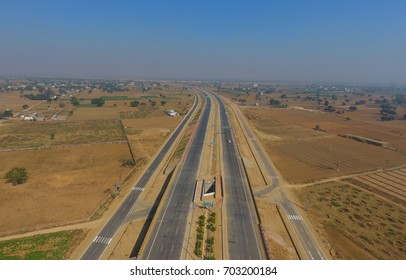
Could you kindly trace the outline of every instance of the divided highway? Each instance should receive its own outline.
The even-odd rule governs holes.
[[[178,169],[172,179],[167,191],[161,210],[156,217],[149,236],[146,241],[145,248],[141,253],[140,259],[157,260],[163,260],[182,259],[187,253],[186,229],[191,220],[191,214],[193,206],[193,196],[195,188],[199,165],[209,118],[211,107],[211,99],[206,95],[206,104],[200,117],[199,123],[189,147],[189,149],[183,157],[182,162],[178,164]]]
[[[141,193],[162,161],[163,160],[181,131],[188,122],[191,116],[196,109],[197,108],[198,100],[197,96],[196,96],[194,105],[186,117],[182,121],[181,123],[173,133],[159,153],[149,166],[137,183],[132,189],[130,193],[99,233],[85,252],[80,259],[85,260],[98,260],[106,248],[113,238],[116,232],[123,222]]]
[[[222,100],[214,93],[210,92],[218,101],[220,110],[221,138],[223,173],[223,183],[225,190],[227,221],[228,251],[230,259],[243,260],[255,260],[266,259],[265,252],[261,239],[259,230],[258,221],[246,177],[233,135],[225,107]]]
[[[268,182],[272,181],[271,185],[264,189],[265,193],[275,190],[277,187],[280,192],[281,199],[280,203],[292,225],[304,251],[308,259],[320,259],[318,260],[326,259],[318,244],[301,216],[286,191],[283,187],[276,171],[270,162],[264,150],[255,137],[238,108],[235,111],[243,128],[243,130],[246,135],[248,140],[251,144],[252,149],[255,150],[258,155],[260,160],[263,164],[264,168],[260,167]]]

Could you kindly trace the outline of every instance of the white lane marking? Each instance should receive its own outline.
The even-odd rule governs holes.
[[[173,251],[173,244],[171,247],[171,254]]]
[[[314,259],[310,251],[308,251],[308,252],[311,257],[313,261]]]
[[[303,229],[304,228],[300,227],[301,232],[304,233]]]
[[[96,236],[94,240],[92,241],[98,243],[109,244],[112,240],[112,238],[99,236]]]
[[[311,243],[308,241],[309,246],[311,247]]]
[[[162,253],[163,245],[162,243],[160,250],[160,253],[161,251]]]
[[[323,260],[323,258],[320,252],[318,250],[318,253],[321,259]]]
[[[302,220],[302,217],[299,215],[287,215],[288,217],[288,219],[293,220]]]
[[[177,226],[175,234],[175,236],[178,232],[179,226],[178,228]]]

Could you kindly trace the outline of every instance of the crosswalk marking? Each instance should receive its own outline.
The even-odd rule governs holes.
[[[111,242],[112,238],[99,236],[96,236],[93,241],[94,242],[98,243],[109,244]]]
[[[287,215],[288,217],[288,219],[293,220],[302,220],[302,217],[299,215]]]
[[[133,187],[132,190],[141,191],[141,192],[145,189],[143,188],[137,187]]]

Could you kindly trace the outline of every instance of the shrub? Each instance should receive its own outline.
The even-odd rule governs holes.
[[[138,107],[140,104],[140,102],[135,100],[136,101],[132,101],[130,104],[131,107]]]
[[[134,159],[128,159],[126,160],[122,160],[122,162],[121,166],[126,167],[134,167],[136,163],[135,163]]]
[[[11,183],[14,185],[21,184],[25,183],[28,179],[28,173],[24,167],[16,167],[7,172],[4,178],[8,181],[5,182],[10,183]]]

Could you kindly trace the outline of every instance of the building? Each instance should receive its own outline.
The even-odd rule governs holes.
[[[168,110],[163,111],[170,116],[175,116],[180,114],[172,109],[170,109]]]

